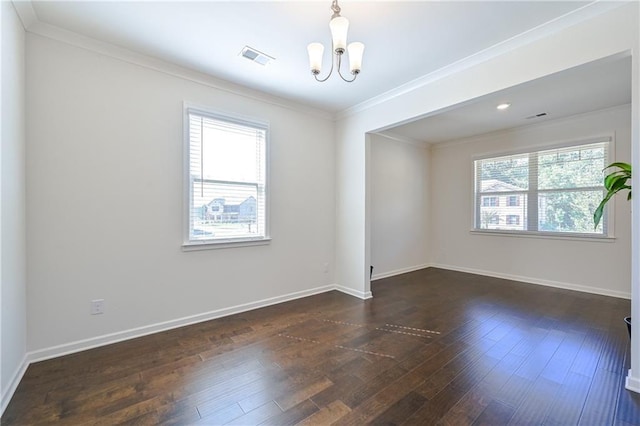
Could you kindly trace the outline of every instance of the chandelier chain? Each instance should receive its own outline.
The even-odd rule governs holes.
[[[336,17],[340,16],[341,9],[339,5],[338,4],[338,0],[334,0],[332,1],[331,10],[334,12],[332,16],[332,19]]]

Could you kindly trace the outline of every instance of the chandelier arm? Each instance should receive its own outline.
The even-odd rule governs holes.
[[[357,68],[351,72],[353,79],[347,79],[342,75],[341,70],[342,55],[344,54],[346,49],[341,46],[337,51],[334,45],[333,34],[333,28],[330,23],[332,31],[331,56],[331,67],[328,74],[323,78],[319,78],[320,70],[322,61],[322,57],[317,57],[317,46],[313,46],[313,56],[311,50],[309,50],[309,55],[312,68],[312,74],[317,82],[326,82],[333,73],[334,68],[337,68],[337,72],[342,80],[349,83],[354,82],[361,70]],[[341,36],[346,37],[346,27],[348,26],[348,21],[344,18],[340,16],[341,9],[338,4],[338,0],[332,0],[331,9],[333,13],[331,20],[338,18],[343,20],[336,24]],[[360,42],[351,44],[357,44],[355,51],[359,59],[354,65],[361,68],[362,52],[365,46]],[[320,51],[324,50],[323,46]],[[345,34],[341,34],[343,30]]]
[[[354,82],[357,77],[357,73],[355,73],[353,79],[349,80],[344,77],[341,73],[340,71],[341,65],[341,56],[343,55],[338,55],[338,64],[337,71],[342,80],[349,83]]]
[[[328,74],[325,78],[320,79],[317,74],[313,74],[316,81],[320,82],[324,82],[328,80],[328,79],[332,74],[334,67],[334,55],[332,52],[331,56],[331,66],[330,70]],[[333,42],[332,44],[332,50],[333,52]]]

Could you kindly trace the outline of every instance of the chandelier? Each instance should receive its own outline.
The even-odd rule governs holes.
[[[332,59],[331,68],[328,75],[322,79],[318,77],[321,71],[324,46],[319,42],[310,43],[307,48],[309,57],[311,72],[317,81],[322,82],[326,81],[331,75],[335,66],[340,77],[347,82],[353,82],[361,70],[364,44],[360,42],[356,42],[350,43],[347,47],[347,36],[349,21],[344,17],[340,16],[341,9],[338,4],[338,0],[333,0],[331,7],[333,14],[329,24],[332,37]],[[340,71],[342,59],[345,49],[348,50],[349,62],[349,69],[354,78],[346,79]]]

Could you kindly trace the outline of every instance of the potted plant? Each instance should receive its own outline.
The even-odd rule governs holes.
[[[613,168],[617,169],[604,177],[604,186],[607,191],[605,196],[596,209],[593,216],[594,222],[594,227],[597,227],[602,217],[606,204],[614,195],[623,190],[628,190],[627,200],[630,200],[632,195],[631,188],[631,165],[623,162],[615,162],[606,167],[604,170]],[[623,319],[627,325],[630,337],[631,335],[631,317],[627,317]]]

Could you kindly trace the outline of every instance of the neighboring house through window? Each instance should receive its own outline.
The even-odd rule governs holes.
[[[267,188],[267,158],[268,124],[237,118],[187,106],[185,110],[186,130],[186,190],[188,197],[185,230],[185,247],[191,246],[252,244],[268,241]]]
[[[604,195],[603,170],[609,162],[608,157],[610,138],[599,138],[593,140],[549,149],[475,160],[475,230],[486,230],[522,231],[529,233],[554,233],[590,236],[608,236],[608,217],[606,213],[601,224],[594,230],[593,213]]]

